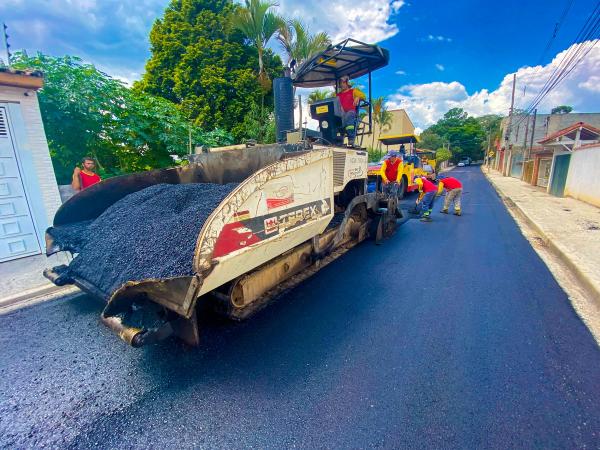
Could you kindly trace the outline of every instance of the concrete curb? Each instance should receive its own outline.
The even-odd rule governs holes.
[[[508,208],[513,208],[517,215],[527,223],[540,237],[543,241],[550,249],[566,266],[589,294],[592,295],[594,301],[600,304],[600,288],[581,271],[578,266],[554,240],[544,231],[542,226],[533,219],[515,202],[509,197],[505,195],[501,189],[486,172],[482,167],[482,172],[496,191]]]
[[[34,301],[36,300],[42,301],[46,297],[52,298],[58,295],[64,295],[80,291],[77,287],[69,285],[70,286],[57,286],[49,283],[38,287],[23,291],[18,294],[1,298],[0,299],[0,315],[4,312],[11,311],[30,304],[33,303],[38,303]]]

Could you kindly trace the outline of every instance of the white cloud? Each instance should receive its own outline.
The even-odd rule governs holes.
[[[425,41],[436,42],[452,42],[452,38],[447,37],[440,35],[435,35],[429,34],[426,39],[421,39]]]
[[[438,69],[440,71],[444,71],[445,69],[445,67],[441,64],[435,64],[436,69]]]
[[[143,71],[145,61],[148,56],[148,34],[155,19],[161,16],[164,9],[169,4],[167,0],[0,0],[0,15],[7,23],[13,50],[24,49],[31,53],[37,51],[56,56],[69,54],[81,57],[84,61],[91,62],[112,75],[129,81]]]
[[[581,88],[587,90],[598,93],[600,93],[600,76],[591,76],[588,80],[583,81],[577,85]],[[598,67],[598,70],[600,70],[600,67]]]
[[[406,75],[406,72],[403,70],[397,70],[395,73],[395,74],[400,75]]]
[[[382,41],[391,37],[398,33],[398,27],[391,19],[405,3],[401,0],[390,1],[386,0],[333,0],[329,2],[323,2],[319,0],[308,0],[301,2],[294,0],[280,0],[280,12],[287,16],[299,18],[306,22],[313,32],[326,31],[332,38],[334,42],[350,37],[369,43],[374,43]]]
[[[392,10],[394,13],[399,11],[400,8],[406,4],[403,0],[395,0],[391,2],[391,6]]]
[[[169,4],[169,0],[0,0],[0,17],[8,23],[13,50],[25,49],[31,54],[36,51],[57,56],[68,54],[79,56],[85,61],[92,62],[110,74],[129,82],[144,70],[144,65],[149,55],[148,35],[153,22],[163,14],[164,10]],[[399,31],[394,19],[396,14],[406,4],[404,0],[332,0],[328,3],[317,0],[281,0],[278,12],[288,16],[300,18],[308,24],[313,32],[327,31],[335,42],[347,37],[374,43],[393,37]],[[278,50],[279,45],[271,44]]]
[[[469,94],[464,85],[457,81],[404,85],[397,92],[389,97],[388,108],[402,108],[406,110],[416,126],[424,128],[436,122],[445,112],[454,107],[464,108],[470,115],[498,114],[507,115],[510,104],[513,74],[506,75],[498,87],[491,91],[485,89]],[[571,105],[577,112],[600,112],[600,70],[600,46],[596,46],[588,53],[586,58],[557,86],[550,92],[538,106],[538,113],[548,113],[552,107],[562,104]],[[528,107],[540,91],[554,70],[561,61],[568,49],[555,56],[552,62],[545,66],[523,67],[516,72],[517,81],[515,101],[515,108],[524,109]]]

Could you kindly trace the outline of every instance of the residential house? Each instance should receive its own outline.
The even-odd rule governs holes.
[[[532,184],[547,188],[550,177],[550,171],[554,153],[552,149],[545,147],[538,142],[544,138],[577,122],[583,122],[595,127],[600,127],[600,113],[569,113],[567,114],[540,114],[527,116],[515,115],[512,119],[511,134],[507,133],[508,118],[504,118],[501,123],[502,138],[497,146],[495,167],[505,175],[520,178]]]
[[[547,189],[550,194],[560,197],[567,195],[600,206],[600,129],[583,122],[578,122],[548,135],[539,142],[546,152],[552,152],[549,172]]]
[[[3,294],[10,293],[12,282],[16,283],[21,273],[27,273],[39,265],[39,278],[41,278],[41,270],[47,263],[44,253],[45,246],[45,231],[52,222],[55,213],[61,204],[61,200],[55,177],[38,102],[37,92],[43,85],[42,73],[18,71],[0,67],[0,270],[3,275]]]

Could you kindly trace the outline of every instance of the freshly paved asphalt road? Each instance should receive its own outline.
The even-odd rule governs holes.
[[[173,341],[142,349],[129,348],[98,322],[101,305],[87,297],[58,300],[0,317],[0,447],[50,447],[155,448],[174,447],[337,448],[598,448],[600,444],[600,349],[541,260],[535,254],[478,168],[463,168],[452,173],[465,182],[464,217],[435,215],[433,224],[409,220],[394,237],[379,247],[367,242],[353,250],[251,320],[238,325],[211,319],[203,331],[203,346],[193,350]]]

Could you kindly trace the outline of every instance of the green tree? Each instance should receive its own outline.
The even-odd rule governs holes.
[[[301,64],[303,61],[308,59],[315,54],[327,48],[331,43],[330,38],[326,32],[322,32],[315,34],[311,34],[309,28],[301,21],[297,19],[293,19],[287,22],[284,22],[279,30],[277,38],[286,52],[289,64],[291,60],[296,60],[296,64]]]
[[[372,143],[371,148],[377,148],[377,154],[381,155],[381,145],[378,139],[381,135],[382,131],[391,129],[393,118],[392,114],[385,105],[385,97],[378,97],[373,100],[372,121],[378,125],[377,137],[375,132],[372,133]],[[378,141],[377,146],[375,146],[375,141],[376,137]],[[364,116],[360,118],[362,120]]]
[[[381,137],[382,131],[388,131],[391,127],[393,119],[392,113],[384,106],[380,109],[379,113],[375,116],[378,126],[379,124],[377,140],[378,139],[378,148],[381,149],[381,143],[379,139]]]
[[[188,152],[189,134],[191,130],[193,143],[215,145],[230,143],[232,139],[221,131],[215,132],[205,132],[189,123],[176,106],[167,100],[131,90],[118,81],[99,71],[92,65],[83,63],[79,58],[68,56],[58,58],[40,54],[30,57],[23,53],[16,53],[13,61],[15,69],[40,69],[45,75],[45,85],[39,92],[39,101],[54,168],[59,183],[69,183],[73,169],[83,156],[90,155],[97,159],[101,173],[105,177],[122,173],[170,166],[175,164],[171,155],[184,155]]]
[[[234,28],[239,29],[256,49],[258,54],[259,80],[261,85],[266,93],[270,88],[270,80],[264,66],[264,53],[266,47],[277,31],[285,26],[285,20],[270,10],[277,4],[270,1],[256,0],[245,0],[245,7],[238,8],[233,15],[232,22]]]
[[[168,99],[177,104],[185,116],[191,119],[196,125],[206,129],[221,128],[233,132],[237,141],[247,138],[249,131],[240,126],[252,105],[264,103],[268,108],[272,108],[272,95],[265,96],[254,71],[259,66],[257,49],[248,43],[246,37],[232,25],[232,17],[240,7],[229,0],[172,0],[163,17],[155,22],[150,33],[151,56],[146,65],[146,71],[141,81],[135,84],[135,89]],[[281,60],[268,49],[264,49],[262,56],[262,66],[270,77],[279,73],[282,67]]]
[[[243,122],[238,126],[246,131],[245,132],[247,139],[256,141],[256,142],[265,144],[274,143],[276,139],[274,114],[270,111],[255,104],[253,104],[245,117]]]
[[[436,158],[436,169],[435,167],[436,173],[439,169],[441,164],[446,161],[450,160],[452,157],[452,152],[448,149],[444,147],[441,147],[436,150],[435,160]]]
[[[501,139],[501,126],[502,116],[493,114],[481,116],[476,118],[477,121],[486,134],[486,140],[481,144],[486,154],[488,150],[488,145],[493,146],[495,141]]]
[[[428,149],[430,150],[442,147],[444,143],[444,139],[429,129],[425,129],[420,135],[420,141],[416,145],[417,148],[422,149]]]
[[[426,130],[437,135],[450,145],[453,160],[457,161],[465,157],[469,157],[473,159],[481,159],[487,136],[485,131],[479,122],[475,118],[471,117],[461,108],[453,108],[446,113],[438,122]]]
[[[572,112],[573,108],[571,106],[565,105],[561,105],[553,108],[552,107],[551,114],[567,114],[571,112]]]

